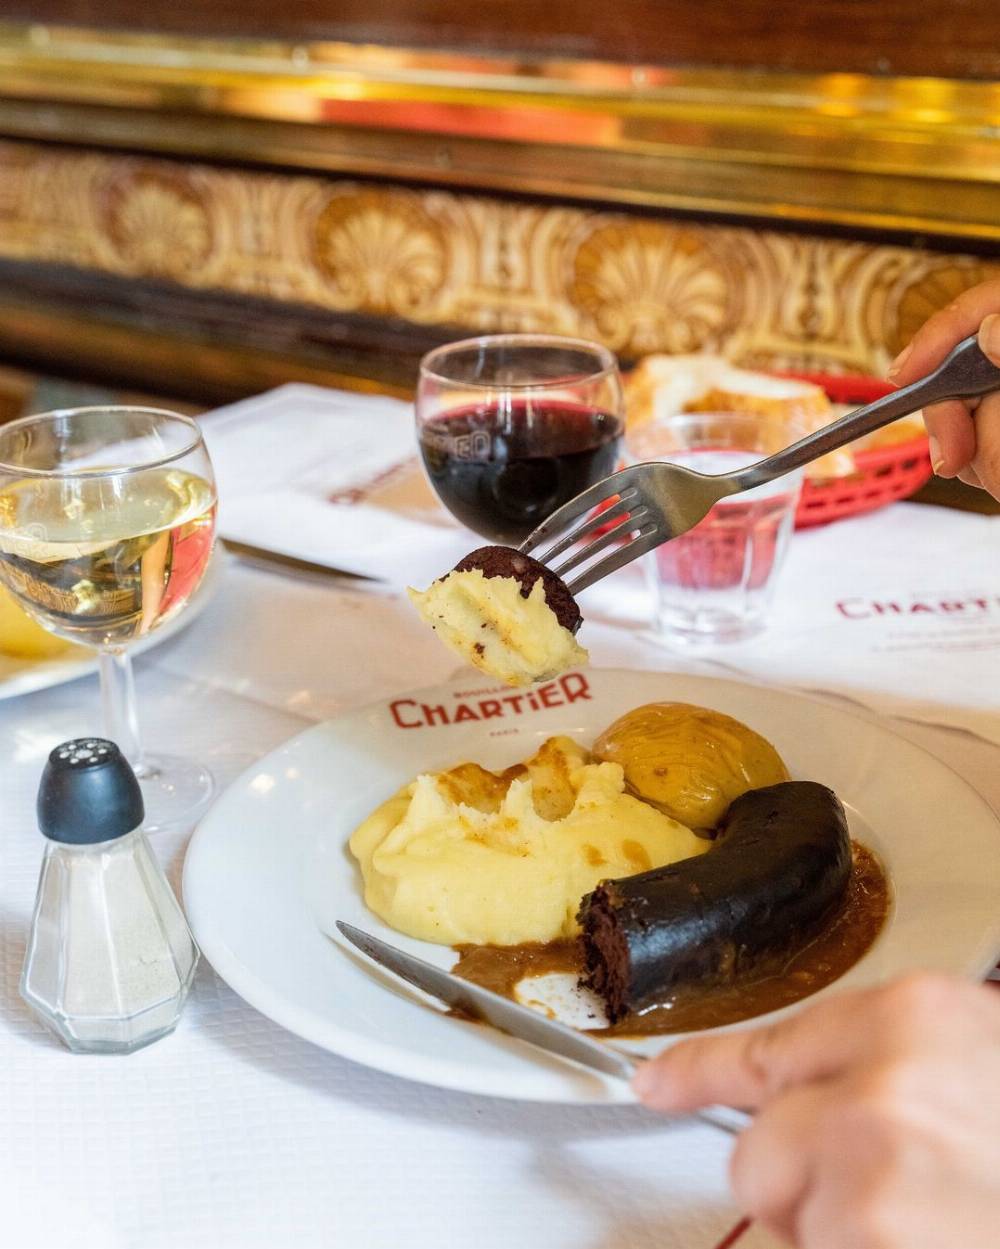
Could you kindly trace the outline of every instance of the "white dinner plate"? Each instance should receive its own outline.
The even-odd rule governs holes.
[[[49,659],[35,660],[0,654],[0,701],[57,686],[89,675],[99,669],[96,654],[81,646],[74,646],[70,651]],[[223,563],[218,548],[194,597],[178,615],[144,638],[130,645],[130,653],[134,657],[165,642],[191,624],[210,602],[217,588]]]
[[[364,907],[358,871],[346,848],[349,834],[368,813],[416,774],[471,760],[500,769],[526,757],[548,736],[565,733],[587,745],[621,713],[652,700],[679,700],[711,707],[744,721],[775,744],[795,778],[819,780],[834,789],[847,807],[853,834],[873,848],[887,866],[894,893],[891,916],[873,947],[836,987],[869,987],[908,969],[928,967],[980,978],[993,965],[1000,943],[1000,827],[989,805],[945,764],[879,725],[807,697],[720,680],[639,671],[587,670],[542,687],[546,694],[494,690],[477,677],[379,703],[307,730],[255,765],[223,794],[193,836],[183,874],[184,901],[197,939],[216,971],[249,1003],[288,1029],[333,1052],[402,1077],[481,1094],[565,1102],[608,1102],[630,1097],[623,1085],[581,1071],[484,1027],[448,1018],[428,999],[374,967],[328,933],[341,918],[446,968],[455,960],[450,949],[413,940],[388,928]],[[655,1038],[629,1047],[648,1054],[667,1042]]]

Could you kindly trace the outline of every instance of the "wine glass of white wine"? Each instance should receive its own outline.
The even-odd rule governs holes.
[[[26,417],[0,426],[0,580],[34,619],[55,635],[98,649],[106,736],[117,742],[139,776],[146,806],[148,831],[190,822],[207,803],[214,789],[211,774],[194,760],[143,752],[139,733],[129,647],[181,613],[200,584],[212,554],[215,532],[216,492],[211,463],[197,424],[185,416],[148,407],[105,406],[62,410]]]

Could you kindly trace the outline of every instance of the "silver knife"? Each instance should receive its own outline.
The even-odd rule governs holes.
[[[272,572],[286,572],[301,576],[323,580],[344,580],[375,581],[377,578],[275,551],[221,536],[220,542],[227,552],[239,560]]]
[[[616,1049],[590,1039],[574,1029],[545,1017],[536,1011],[444,971],[416,957],[406,953],[345,922],[337,921],[336,927],[349,942],[364,954],[415,987],[453,1008],[458,1008],[509,1035],[576,1063],[628,1082],[638,1069],[638,1061]],[[715,1106],[696,1111],[694,1116],[726,1132],[737,1134],[750,1123],[751,1116],[731,1107]]]

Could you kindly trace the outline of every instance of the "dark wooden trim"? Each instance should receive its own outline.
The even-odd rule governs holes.
[[[910,501],[918,503],[954,508],[959,510],[989,515],[1000,515],[1000,502],[983,490],[973,488],[966,485],[957,479],[944,479],[933,477]]]
[[[209,37],[322,40],[481,52],[519,52],[529,56],[563,56],[670,65],[691,65],[987,78],[1000,76],[1000,13],[994,0],[750,0],[620,0],[613,5],[604,0],[499,0],[477,5],[458,0],[293,0],[276,5],[267,0],[175,0],[169,3],[129,0],[5,0],[4,19]]]
[[[332,312],[304,305],[214,291],[192,291],[168,283],[118,277],[61,266],[0,260],[0,359],[43,370],[170,393],[197,401],[219,402],[254,393],[292,379],[407,395],[413,389],[421,356],[433,347],[475,331],[453,326],[419,326],[403,321]]]

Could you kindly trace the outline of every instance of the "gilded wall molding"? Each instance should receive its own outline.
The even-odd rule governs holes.
[[[1000,261],[965,254],[740,226],[705,224],[615,211],[318,176],[220,168],[204,164],[0,141],[0,258],[40,262],[127,278],[155,278],[192,291],[222,291],[431,326],[457,326],[475,330],[539,330],[595,338],[627,358],[653,351],[724,350],[743,362],[879,373],[927,315],[966,287],[1000,272]]]

